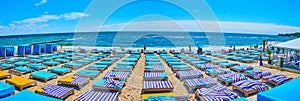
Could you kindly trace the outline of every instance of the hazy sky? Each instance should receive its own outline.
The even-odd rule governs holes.
[[[206,0],[206,4],[194,4],[194,0],[186,0],[183,2],[189,2],[194,10],[186,10],[185,7],[169,3],[168,1],[152,0],[139,0],[125,5],[112,12],[108,19],[105,19],[105,24],[98,24],[97,21],[103,20],[104,16],[103,12],[108,9],[107,6],[116,5],[118,1],[113,0],[101,0],[107,2],[97,4],[93,7],[88,7],[94,3],[93,0],[2,0],[0,4],[1,8],[0,17],[0,34],[5,35],[29,33],[52,33],[63,32],[86,31],[94,31],[99,29],[113,31],[116,30],[128,30],[132,31],[147,30],[153,30],[157,31],[168,30],[175,30],[204,31],[205,28],[201,28],[198,24],[205,25],[211,31],[220,31],[210,27],[220,27],[222,32],[253,33],[261,33],[274,34],[288,32],[295,32],[300,31],[300,14],[298,14],[300,1],[294,0]],[[77,30],[76,29],[80,20],[84,22],[84,25],[80,25],[81,29]],[[202,5],[206,5],[210,8],[208,9]],[[218,26],[217,26],[211,23],[218,23]]]

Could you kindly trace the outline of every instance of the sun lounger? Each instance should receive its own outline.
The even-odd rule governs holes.
[[[254,68],[251,66],[245,65],[241,65],[239,66],[231,67],[230,69],[232,70],[240,73],[246,71],[247,70],[251,70]]]
[[[17,66],[26,66],[31,63],[27,62],[19,61],[21,62],[15,62],[14,65]]]
[[[205,87],[209,87],[213,86],[217,84],[217,81],[214,80],[210,77],[206,77],[204,78],[189,79],[186,79],[184,82],[184,84],[185,86],[189,88],[187,89],[191,92],[193,92],[195,89]]]
[[[10,64],[2,63],[4,64],[0,64],[0,70],[5,70],[13,68],[13,66],[14,65]]]
[[[96,78],[101,72],[97,70],[82,70],[76,73],[75,74],[75,75],[85,77],[92,79]]]
[[[44,65],[51,66],[56,66],[60,63],[56,61],[46,61],[48,62],[43,62]]]
[[[61,99],[65,99],[69,96],[73,94],[74,94],[74,89],[72,88],[70,88],[62,86],[58,86],[50,84],[47,85],[42,88],[37,89],[35,92],[40,94],[56,98]]]
[[[221,85],[217,85],[213,86],[209,88],[205,88],[197,89],[196,94],[196,96],[200,99],[202,100],[200,101],[228,101],[237,98],[239,96],[238,93],[235,92],[229,89],[225,86]]]
[[[27,66],[31,69],[37,70],[38,71],[46,68],[46,66],[42,64],[30,64]]]
[[[155,92],[169,92],[173,91],[174,86],[173,85],[170,81],[144,81],[143,84],[143,88],[142,93]]]
[[[146,64],[145,69],[144,71],[147,72],[161,72],[165,71],[164,66],[160,65],[156,66],[158,65],[148,66]]]
[[[113,67],[113,71],[127,72],[131,72],[133,70],[133,66],[117,66],[119,65]]]
[[[191,70],[187,71],[177,71],[176,73],[176,77],[177,77],[181,80],[187,79],[198,78],[202,78],[203,76],[203,75],[200,70]]]
[[[266,71],[259,69],[255,69],[253,70],[246,70],[244,73],[245,75],[250,77],[256,80],[258,80],[262,78],[263,77],[271,75],[271,72]]]
[[[166,72],[144,72],[144,80],[147,81],[157,81],[164,80],[168,80],[168,77]]]
[[[55,61],[62,63],[66,63],[70,61],[66,59],[55,59]]]
[[[30,63],[42,63],[43,61],[44,60],[36,59],[30,59],[30,61],[29,59]]]
[[[122,62],[118,62],[117,65],[120,66],[135,66],[136,63],[134,62],[128,62],[120,61]]]
[[[161,95],[159,96],[151,96],[146,99],[140,101],[188,101],[189,97],[190,96],[169,96]]]
[[[186,65],[173,65],[171,66],[172,70],[176,72],[177,71],[191,70],[194,70],[190,67],[192,66]]]
[[[38,94],[32,92],[28,90],[23,90],[16,94],[8,97],[4,97],[6,98],[1,99],[1,101],[64,101],[62,100],[61,100],[54,98]]]
[[[206,68],[205,73],[211,76],[212,77],[213,77],[224,74],[230,73],[233,72],[224,68],[215,68],[213,69],[207,69]]]
[[[79,64],[83,64],[86,65],[92,62],[93,61],[87,60],[76,60],[75,62]]]
[[[92,87],[94,91],[95,90],[102,90],[100,91],[104,90],[111,91],[115,91],[120,92],[121,90],[125,85],[125,81],[121,80],[107,79],[101,79],[99,80],[95,83],[94,83]]]
[[[272,84],[276,86],[283,84],[291,80],[292,80],[292,78],[288,78],[287,76],[280,74],[274,74],[272,75],[266,76],[262,78],[263,83],[264,82],[267,82]]]
[[[7,78],[11,78],[11,74],[8,73],[3,71],[0,71],[0,79]]]
[[[203,65],[199,65],[195,67],[203,71],[207,69],[211,69],[218,68],[218,65],[208,64],[201,64]]]
[[[225,83],[226,86],[230,85],[232,83],[239,82],[237,81],[247,80],[247,79],[243,74],[239,73],[227,73],[229,74],[225,74],[217,76],[217,80],[223,83]]]
[[[38,83],[34,80],[29,79],[18,76],[16,77],[11,78],[7,80],[6,79],[6,83],[8,83],[13,85],[20,90],[22,90],[26,87],[38,85],[36,84]]]
[[[71,63],[67,63],[63,66],[69,68],[71,68],[73,70],[80,68],[85,65],[77,63],[75,63],[69,62]]]
[[[15,91],[15,87],[13,85],[7,84],[3,82],[0,82],[0,98],[1,98],[12,95],[12,93],[13,95]]]
[[[127,80],[125,79],[129,76],[130,72],[120,72],[110,71],[106,73],[103,78],[106,79],[123,80]]]
[[[25,74],[33,72],[34,70],[29,68],[21,67],[17,67],[8,71],[10,72],[9,73],[15,74],[16,75],[20,75],[18,76]]]
[[[11,64],[17,62],[17,60],[11,59],[5,59],[4,62],[7,63]]]
[[[72,69],[68,68],[58,67],[54,67],[49,69],[48,70],[48,71],[58,74],[62,75],[72,72]]]
[[[85,85],[88,84],[90,79],[85,77],[75,76],[69,76],[67,77],[62,79],[58,81],[58,84],[61,84],[69,86],[74,86],[80,88],[81,88]]]
[[[174,92],[167,92],[165,93],[156,93],[142,94],[141,96],[141,100],[146,100],[150,97],[164,96],[176,96],[178,95]]]
[[[54,73],[52,73],[44,71],[36,71],[38,72],[33,72],[30,76],[30,78],[38,79],[43,81],[46,82],[52,79],[56,79],[57,77],[58,76]]]
[[[148,66],[161,65],[163,64],[159,61],[160,62],[146,62],[145,64]]]
[[[117,101],[118,99],[119,92],[104,92],[92,91],[88,91],[84,93],[75,99],[75,101]]]
[[[228,63],[221,63],[219,64],[221,67],[228,68],[232,67],[237,65],[238,64],[234,62],[230,62]]]
[[[232,84],[233,89],[237,89],[239,91],[244,93],[245,97],[247,97],[250,95],[248,94],[257,93],[263,91],[268,90],[268,86],[264,83],[256,80],[243,80]]]

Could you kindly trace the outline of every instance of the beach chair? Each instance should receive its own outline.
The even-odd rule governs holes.
[[[196,78],[202,78],[203,76],[203,75],[200,70],[191,70],[187,71],[176,71],[176,77],[180,78],[178,79],[181,80],[189,79]]]
[[[0,82],[0,89],[1,87],[0,92],[0,98],[1,98],[12,95],[12,93],[13,95],[15,91],[15,87],[13,85],[7,84],[3,82]]]
[[[243,80],[232,84],[232,88],[235,89],[236,89],[241,92],[244,93],[245,97],[248,97],[249,95],[249,94],[261,92],[267,90],[268,90],[268,88],[267,84],[264,83],[256,80]]]
[[[205,88],[213,86],[217,84],[217,81],[216,81],[210,77],[206,77],[204,78],[188,79],[187,78],[184,82],[184,85],[187,87],[190,92],[192,92],[196,89],[204,87],[207,87]]]
[[[75,99],[75,101],[117,101],[118,99],[119,92],[106,92],[92,91],[88,91],[84,93]]]
[[[74,86],[80,88],[81,88],[85,85],[88,84],[90,79],[88,78],[77,76],[69,76],[67,77],[62,79],[58,81],[58,84],[61,84],[69,86]]]
[[[143,86],[142,93],[155,92],[172,92],[174,87],[172,83],[170,82],[172,81],[143,81]]]
[[[266,76],[262,78],[262,81],[265,82],[270,83],[276,86],[283,84],[293,79],[294,78],[289,78],[286,76],[282,74],[274,74],[272,75]]]
[[[225,74],[217,76],[217,80],[221,82],[221,83],[225,83],[226,86],[228,86],[233,83],[244,80],[248,80],[247,79],[243,74],[239,73],[227,73],[229,74]]]
[[[29,73],[33,72],[34,70],[29,68],[23,67],[17,67],[13,69],[8,70],[10,71],[8,72],[19,76]]]
[[[197,89],[196,92],[196,96],[200,99],[202,100],[200,101],[228,101],[237,98],[239,96],[238,93],[234,92],[234,91],[229,89],[225,86],[221,85],[216,85],[214,86],[213,86],[209,88],[205,88]]]
[[[38,71],[46,68],[46,66],[42,64],[30,64],[27,66],[31,69],[37,70]]]
[[[0,70],[4,70],[11,69],[14,67],[12,64],[3,63],[1,64],[0,65]]]
[[[47,85],[42,88],[38,88],[35,92],[40,94],[56,98],[61,99],[65,99],[69,96],[73,94],[74,94],[74,90],[75,89],[62,86],[59,86],[51,84],[49,84]]]
[[[259,69],[254,69],[252,70],[247,70],[244,72],[245,76],[247,76],[256,80],[258,80],[262,78],[263,77],[271,75],[271,72],[266,71]]]
[[[80,71],[75,73],[75,75],[83,77],[86,77],[92,79],[96,78],[101,72],[97,70],[80,70]]]
[[[126,80],[130,74],[130,72],[120,72],[110,71],[106,73],[103,78],[106,79],[123,80],[126,81]]]
[[[85,69],[92,70],[98,70],[102,72],[109,66],[107,65],[91,65],[89,66]]]
[[[149,66],[147,65],[143,68],[145,68],[144,71],[147,72],[164,72],[165,70],[164,66],[160,65],[155,65]]]
[[[0,79],[7,78],[11,78],[11,74],[8,73],[3,71],[0,71]]]
[[[6,79],[6,83],[12,84],[13,85],[20,90],[22,90],[26,87],[34,86],[37,85],[37,82],[34,80],[29,79],[18,76],[11,78],[7,80]]]
[[[19,91],[21,92],[17,93],[14,95],[1,99],[1,101],[64,101],[62,100],[46,96],[39,94],[34,93],[28,90],[22,90],[24,91]]]
[[[72,72],[72,69],[68,68],[58,67],[54,67],[47,70],[49,71],[60,75],[64,75],[68,73]]]
[[[168,80],[168,77],[166,72],[144,72],[144,80],[147,81],[157,81],[164,80]]]
[[[247,70],[251,70],[254,68],[251,66],[245,65],[241,65],[239,66],[231,67],[230,70],[240,73],[241,73]]]
[[[233,72],[224,68],[215,68],[213,69],[206,69],[205,72],[206,74],[212,77],[216,77],[216,76],[229,73]]]
[[[36,71],[38,72],[33,72],[30,76],[30,78],[42,80],[42,81],[46,82],[52,79],[56,79],[57,78],[57,74],[44,71]]]
[[[157,62],[146,62],[145,65],[150,66],[156,66],[154,65],[158,66],[161,66],[163,64],[159,61]]]
[[[115,91],[120,92],[121,90],[125,85],[125,81],[121,80],[107,79],[101,79],[97,81],[96,80],[96,84],[95,82],[92,87],[94,91],[95,90],[99,90],[103,91],[101,90],[111,91]]]

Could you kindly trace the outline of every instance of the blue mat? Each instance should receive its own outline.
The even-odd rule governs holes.
[[[24,90],[12,96],[7,97],[2,99],[0,99],[0,101],[64,101],[62,100],[58,100],[60,99],[53,98],[46,96],[34,93],[28,90]]]

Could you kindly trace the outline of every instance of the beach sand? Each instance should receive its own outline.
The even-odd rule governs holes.
[[[141,57],[137,63],[137,64],[126,81],[125,83],[125,87],[121,90],[121,94],[118,96],[119,101],[137,101],[141,100],[141,93],[143,86],[143,79],[145,60],[145,55],[142,54]],[[165,66],[165,70],[168,76],[168,80],[170,80],[174,86],[174,91],[177,95],[182,96],[189,96],[189,100],[192,101],[196,101],[195,94],[191,93],[189,93],[187,89],[184,86],[183,81],[181,81],[175,77],[176,75],[167,65],[162,59],[160,59],[164,66]],[[106,72],[110,71],[114,68],[111,68],[117,63],[115,62],[114,64],[110,66],[105,70],[96,78],[94,80],[90,80],[90,82],[85,86],[79,90],[75,90],[75,94],[72,95],[65,100],[67,101],[73,101],[74,99],[82,94],[87,91],[92,89],[92,86],[97,80],[102,78]],[[85,68],[89,66],[87,65],[83,67],[72,72],[62,76],[58,76],[58,78],[57,79],[53,79],[45,83],[43,82],[37,81],[39,85],[27,88],[27,90],[34,91],[37,89],[42,87],[48,84],[52,84],[57,85],[57,81],[61,79],[74,74],[79,71],[84,69]],[[247,65],[249,65],[260,68],[264,70],[269,71],[273,74],[277,73],[281,73],[289,77],[295,78],[300,76],[300,74],[293,73],[287,72],[283,72],[279,70],[267,68],[259,66],[259,63],[247,63]],[[254,95],[246,98],[250,100],[251,101],[256,101],[256,95]],[[30,73],[25,75],[22,75],[22,77],[29,78]],[[117,61],[120,61],[129,55],[126,55],[126,56],[119,60]],[[1,81],[5,82],[6,79],[2,79]],[[246,64],[244,63],[236,62],[240,64]],[[193,69],[197,69],[196,68],[192,66]],[[16,75],[12,75],[13,78]],[[96,62],[98,61],[91,63],[92,64]],[[224,60],[226,59],[222,59],[220,60]],[[8,70],[4,70],[7,71],[8,73]],[[204,72],[201,73],[205,74]],[[227,87],[230,88],[231,90],[231,87]],[[237,61],[232,61],[235,62]]]

